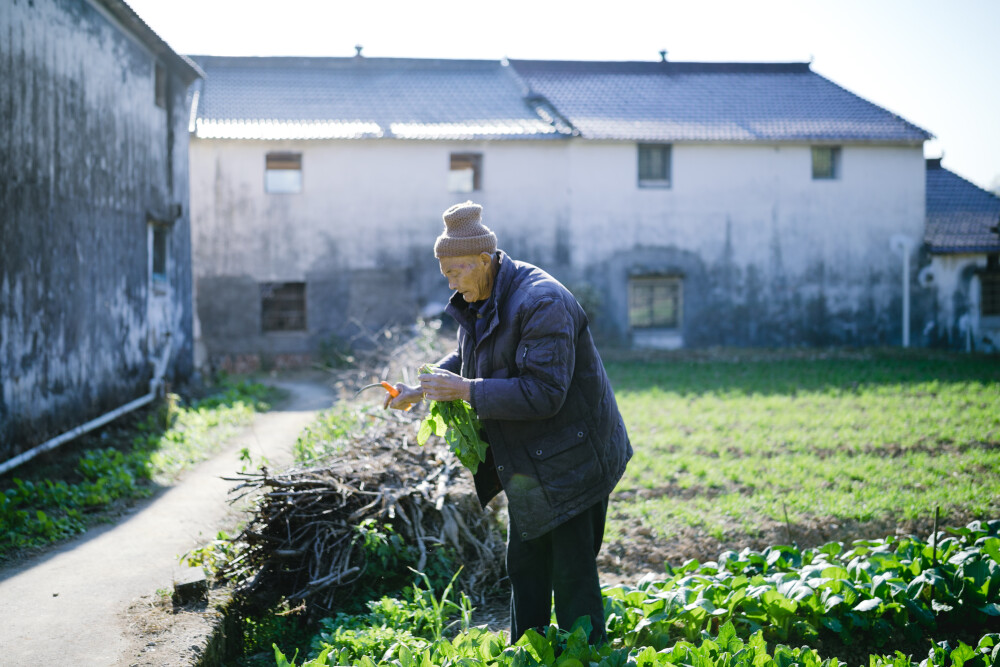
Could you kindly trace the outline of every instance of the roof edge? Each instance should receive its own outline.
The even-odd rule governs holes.
[[[294,56],[290,55],[270,56],[245,56],[190,54],[186,58],[205,67],[243,65],[265,66],[269,65],[282,66],[294,65],[333,66],[355,65],[360,66],[370,65],[374,66],[405,63],[429,66],[452,66],[457,65],[497,68],[502,65],[501,59],[460,59],[356,56]]]
[[[982,193],[988,195],[994,199],[1000,200],[1000,196],[992,191],[982,187],[943,165],[943,157],[941,158],[932,158],[926,159],[926,170],[937,170],[945,172],[962,181],[970,187],[978,190]],[[932,164],[936,162],[936,167]]]
[[[829,78],[817,72],[813,73],[819,77],[848,94],[883,111],[902,123],[923,135],[925,141],[936,139],[935,135],[927,130],[909,121],[893,111],[843,86]]]
[[[205,73],[195,62],[173,50],[133,9],[122,0],[94,0],[126,27],[159,57],[163,58],[182,78],[186,86],[200,78],[205,78]]]
[[[1000,253],[1000,244],[989,246],[957,247],[959,246],[942,246],[936,247],[932,245],[928,244],[928,252],[933,255],[975,254],[993,254]]]
[[[622,72],[680,74],[710,73],[812,73],[810,62],[742,62],[722,61],[718,62],[702,61],[599,61],[577,60],[549,60],[517,59],[511,58],[507,60],[513,67],[528,70],[546,69],[560,71],[571,71],[586,67],[589,71]]]

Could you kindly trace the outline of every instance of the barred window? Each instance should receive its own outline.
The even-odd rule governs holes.
[[[814,146],[812,149],[812,178],[815,180],[832,180],[839,179],[841,174],[841,148],[833,146]]]
[[[306,331],[306,298],[305,283],[299,282],[288,282],[286,283],[264,283],[260,284],[262,323],[262,331],[266,332],[285,331]]]
[[[671,183],[671,167],[672,147],[668,144],[638,144],[638,183],[640,187],[669,187]]]
[[[682,279],[677,276],[644,276],[633,278],[629,281],[629,326],[634,329],[654,328],[661,329],[679,329],[681,324],[682,290]]]

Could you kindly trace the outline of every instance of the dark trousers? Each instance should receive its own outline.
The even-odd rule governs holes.
[[[580,616],[589,616],[592,624],[591,643],[606,642],[605,622],[596,559],[602,543],[608,503],[606,498],[537,539],[523,540],[511,517],[508,534],[506,564],[511,586],[511,642],[515,643],[528,628],[545,628],[550,624],[553,594],[558,627],[568,631]]]

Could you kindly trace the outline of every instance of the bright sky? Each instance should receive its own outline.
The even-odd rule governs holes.
[[[661,48],[675,61],[812,62],[812,70],[936,135],[925,147],[927,157],[944,157],[943,165],[984,188],[1000,187],[1000,5],[1000,0],[505,0],[151,0],[125,0],[175,51],[187,55],[265,55],[352,56],[361,44],[365,56],[469,59],[658,60]]]

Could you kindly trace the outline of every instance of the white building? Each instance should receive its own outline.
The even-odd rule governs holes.
[[[356,326],[375,327],[390,321],[407,321],[449,296],[431,251],[445,208],[466,198],[479,202],[504,251],[549,270],[578,293],[605,339],[651,346],[899,344],[925,321],[933,299],[915,281],[928,259],[918,248],[925,227],[925,168],[922,144],[931,134],[839,87],[802,64],[512,61],[373,59],[355,58],[256,58],[192,57],[208,75],[192,102],[191,189],[196,300],[206,352],[216,362],[298,359]]]
[[[1000,231],[1000,198],[943,167],[940,159],[927,160],[927,226],[924,241],[931,258],[930,264],[922,269],[917,279],[921,285],[934,291],[937,300],[924,325],[924,335],[933,342],[970,351],[1000,351]]]

